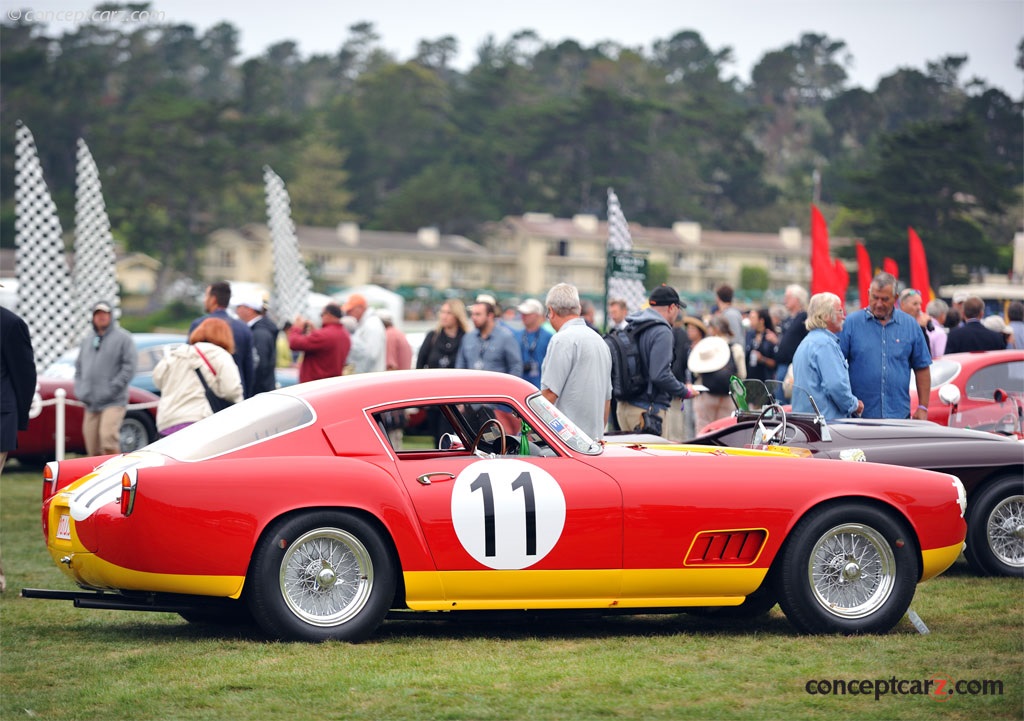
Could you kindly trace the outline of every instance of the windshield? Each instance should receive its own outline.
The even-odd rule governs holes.
[[[242,402],[238,403],[147,446],[146,450],[164,454],[180,461],[199,461],[219,455],[305,427],[314,421],[315,415],[310,407],[297,397],[270,392],[262,393]]]
[[[575,451],[591,455],[597,455],[601,453],[601,445],[580,429],[556,407],[540,394],[535,394],[527,400],[529,406],[562,441]]]
[[[961,367],[959,363],[946,359],[939,358],[933,361],[930,367],[930,380],[931,388],[936,388],[952,380],[959,374]],[[916,377],[911,373],[910,388],[916,391]]]

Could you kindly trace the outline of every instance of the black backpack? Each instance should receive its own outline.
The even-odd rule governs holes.
[[[612,360],[611,375],[613,400],[622,401],[636,398],[645,392],[649,381],[647,370],[642,361],[637,341],[640,334],[647,328],[661,321],[651,319],[638,322],[630,322],[625,329],[613,331],[604,338],[609,348]]]

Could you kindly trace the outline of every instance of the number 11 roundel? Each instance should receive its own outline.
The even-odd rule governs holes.
[[[563,530],[566,512],[565,497],[557,481],[543,469],[522,460],[506,459],[481,460],[468,466],[456,478],[452,491],[451,511],[454,528],[460,543],[473,558],[483,565],[495,569],[520,569],[529,567],[544,558],[555,546]]]

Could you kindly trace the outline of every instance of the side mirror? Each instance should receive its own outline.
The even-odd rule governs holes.
[[[961,398],[961,394],[958,387],[952,384],[947,383],[939,388],[938,395],[941,402],[945,405],[957,406]]]
[[[1008,393],[1004,390],[998,387],[994,392],[993,398],[997,403],[1002,403],[1008,400]]]

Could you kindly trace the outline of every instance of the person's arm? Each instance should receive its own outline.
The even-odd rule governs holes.
[[[503,345],[504,351],[510,374],[523,378],[523,363],[522,354],[518,340],[511,332],[503,336],[507,339]]]
[[[118,394],[125,392],[135,374],[137,362],[137,353],[134,342],[128,332],[119,333],[120,352],[119,366],[115,375],[111,380],[111,387]]]
[[[236,403],[243,399],[243,387],[240,372],[231,355],[225,351],[221,353],[207,353],[207,357],[216,368],[216,374],[211,385],[214,392],[217,396]]]
[[[912,418],[919,420],[927,420],[928,414],[928,409],[926,405],[930,397],[931,382],[930,375],[930,367],[926,366],[919,369],[914,369],[915,378],[919,404],[916,409],[912,409]]]
[[[557,401],[558,395],[553,392],[550,388],[544,388],[541,392],[542,396],[554,405]],[[606,422],[607,420],[607,403],[606,405]]]
[[[293,335],[296,325],[289,329],[289,345],[294,350],[308,351],[312,350],[314,351],[334,346],[338,343],[336,337],[331,334],[323,332],[322,329],[317,329],[307,334],[303,334],[301,329]]]
[[[426,368],[428,363],[430,350],[432,346],[436,331],[437,330],[433,330],[428,332],[419,348],[415,367],[418,369]]]

